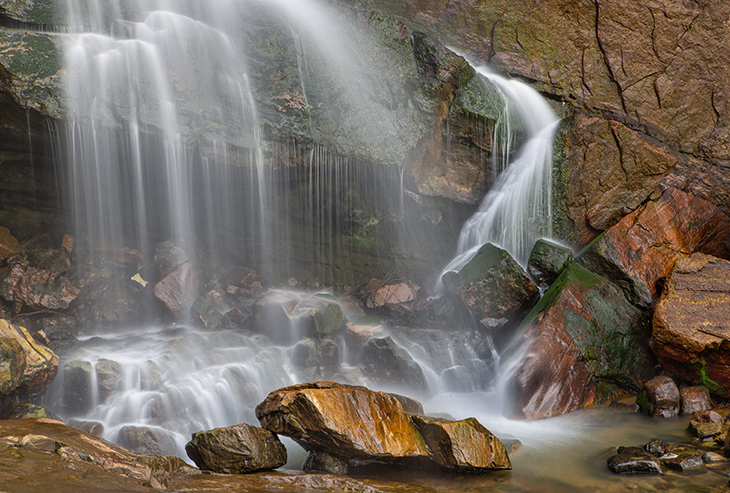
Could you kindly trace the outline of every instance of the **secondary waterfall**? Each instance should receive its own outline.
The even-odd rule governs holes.
[[[460,234],[457,255],[443,271],[455,270],[466,264],[484,243],[491,242],[505,249],[522,265],[526,265],[531,250],[536,240],[542,238],[550,238],[552,234],[551,221],[552,146],[558,118],[545,100],[532,88],[516,80],[506,79],[491,72],[483,66],[477,70],[498,86],[505,95],[506,107],[504,112],[517,111],[526,131],[526,142],[516,158],[507,153],[500,156],[501,160],[495,168],[504,170],[483,200],[478,211],[465,223]],[[495,134],[501,133],[510,136],[509,129],[503,130],[497,127]],[[505,126],[510,118],[504,118]],[[511,148],[507,144],[503,149]]]

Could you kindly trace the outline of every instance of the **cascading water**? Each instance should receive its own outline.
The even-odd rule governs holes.
[[[515,159],[506,151],[493,168],[502,171],[497,180],[483,200],[478,211],[465,223],[460,234],[457,255],[443,271],[456,270],[466,264],[484,243],[491,242],[505,249],[522,265],[526,265],[530,250],[538,238],[551,238],[551,203],[552,145],[558,119],[546,101],[533,89],[519,81],[507,79],[492,73],[482,66],[478,71],[498,86],[505,96],[506,105],[505,113],[513,110],[518,113],[526,132],[526,142]],[[508,140],[512,133],[506,127],[511,119],[503,118],[503,125],[495,128],[495,141],[499,138]],[[500,149],[510,150],[509,142]]]

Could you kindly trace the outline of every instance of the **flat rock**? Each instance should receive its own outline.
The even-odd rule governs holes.
[[[655,310],[653,321],[652,347],[658,359],[662,365],[684,379],[706,386],[714,393],[725,396],[730,382],[730,370],[727,363],[730,359],[730,261],[724,260],[701,254],[695,254],[688,258],[678,260],[666,283],[662,297]]]
[[[659,475],[665,473],[662,464],[658,458],[638,447],[618,447],[617,454],[612,456],[607,459],[607,466],[613,472],[619,474],[650,474]]]
[[[241,474],[273,469],[283,466],[287,459],[286,449],[275,434],[265,429],[245,424],[240,424],[229,427],[197,432],[192,435],[191,441],[186,444],[185,448],[188,455],[200,469],[227,474]]]

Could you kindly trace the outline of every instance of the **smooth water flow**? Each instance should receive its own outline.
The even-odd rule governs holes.
[[[523,83],[491,73],[488,69],[482,67],[477,70],[501,89],[506,102],[505,113],[516,110],[526,130],[526,142],[515,158],[508,153],[501,154],[494,168],[503,170],[497,180],[483,200],[478,210],[462,227],[456,256],[443,271],[456,270],[466,264],[484,243],[490,242],[504,248],[522,265],[526,265],[530,251],[536,240],[551,237],[551,186],[553,141],[558,119],[548,104],[535,90]],[[508,128],[496,127],[495,138],[508,138],[511,134]],[[501,149],[510,149],[510,145],[501,145]],[[503,119],[505,125],[510,121],[507,117]]]

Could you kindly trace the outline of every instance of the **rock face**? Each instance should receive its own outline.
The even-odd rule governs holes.
[[[460,472],[479,472],[488,470],[512,468],[503,444],[473,418],[461,421],[450,421],[407,414],[401,402],[402,398],[391,394],[371,391],[363,387],[348,386],[329,382],[318,382],[279,389],[271,393],[256,409],[257,416],[264,427],[276,433],[291,437],[306,449],[313,452],[308,461],[310,467],[344,472],[349,466],[377,463],[424,467],[429,463]]]
[[[539,290],[517,262],[504,250],[490,243],[485,243],[471,260],[458,271],[447,272],[441,279],[449,292],[459,297],[479,319],[490,318],[494,319],[511,318],[523,311],[527,305],[535,299]]]
[[[51,350],[36,342],[24,328],[13,325],[6,320],[0,318],[0,393],[7,395],[17,391],[29,397],[42,395],[48,388],[58,372],[58,358]]]
[[[558,147],[566,154],[557,160],[561,172],[557,175],[559,189],[564,191],[564,212],[571,224],[565,228],[566,239],[576,239],[579,244],[586,244],[601,232],[611,227],[623,217],[637,208],[675,167],[678,161],[674,156],[651,145],[636,133],[619,122],[584,116],[580,114],[564,123],[557,137]]]
[[[701,254],[694,254],[690,257],[678,260],[665,285],[664,291],[654,313],[652,340],[652,347],[662,365],[683,378],[706,386],[714,393],[725,396],[730,382],[730,373],[727,364],[730,353],[730,262]]]
[[[215,472],[229,474],[242,474],[281,467],[286,463],[287,457],[286,449],[276,435],[267,430],[245,424],[240,424],[235,426],[193,433],[191,441],[186,444],[186,452],[201,470],[209,470]]]
[[[627,216],[595,240],[579,260],[588,268],[611,279],[622,287],[631,301],[640,306],[649,306],[658,294],[657,282],[668,275],[675,261],[696,251],[717,255],[722,255],[726,248],[725,240],[730,230],[730,219],[710,203],[673,188],[666,188],[656,200],[651,200]]]
[[[574,262],[553,284],[523,323],[525,332],[519,344],[527,344],[518,351],[526,353],[514,376],[516,400],[515,413],[531,419],[557,415],[592,404],[596,398],[601,402],[620,392],[635,391],[652,375],[651,354],[647,345],[649,334],[644,315],[627,301],[618,287]]]

